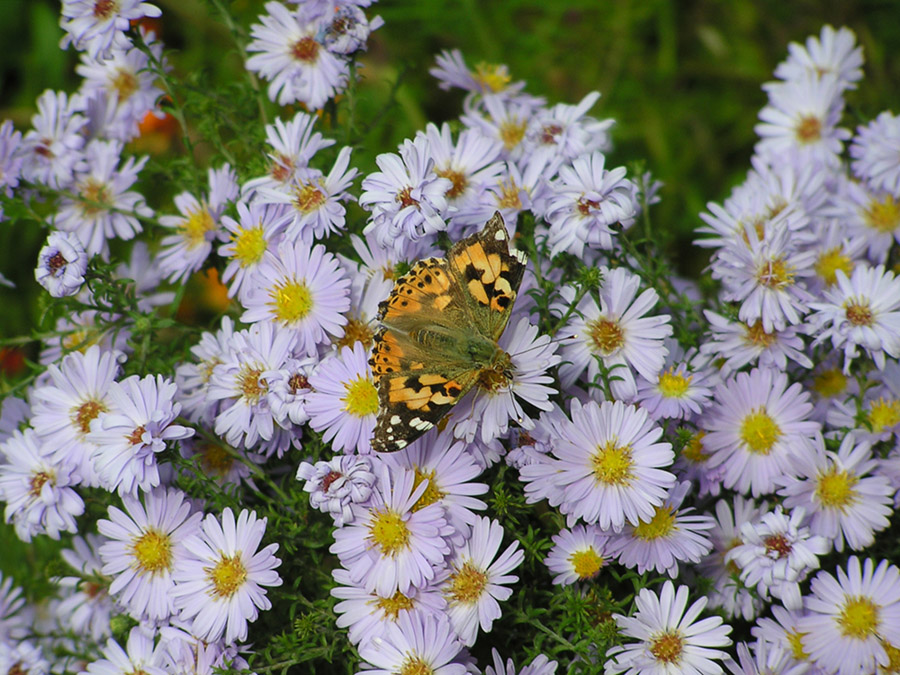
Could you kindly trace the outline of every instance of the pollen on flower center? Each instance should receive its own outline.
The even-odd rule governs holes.
[[[783,258],[779,258],[765,262],[757,273],[757,280],[759,284],[768,288],[777,289],[794,284],[794,271]]]
[[[291,48],[291,54],[296,60],[311,64],[316,62],[318,56],[320,45],[312,36],[305,36],[297,41]]]
[[[352,346],[355,342],[359,342],[367,349],[371,347],[374,334],[370,323],[357,317],[349,317],[347,323],[344,327],[344,335],[335,343],[338,348],[345,346]]]
[[[72,419],[79,430],[82,434],[87,434],[90,430],[90,422],[94,419],[102,412],[106,412],[107,408],[103,403],[94,399],[89,399],[73,410]]]
[[[96,0],[93,9],[93,16],[97,19],[101,21],[107,20],[116,14],[119,10],[118,0]]]
[[[361,376],[344,384],[346,393],[342,400],[345,403],[344,410],[357,417],[364,417],[368,415],[373,415],[377,412],[379,404],[378,399],[378,393],[372,381],[367,377]]]
[[[844,251],[842,247],[838,246],[822,252],[818,257],[814,265],[815,272],[825,283],[828,287],[835,284],[837,280],[836,272],[841,269],[849,278],[854,268],[854,264],[852,260]]]
[[[401,515],[389,509],[376,512],[369,527],[370,532],[369,537],[380,548],[382,556],[395,556],[409,547],[410,533],[405,521]]]
[[[260,377],[263,371],[261,368],[252,368],[248,365],[244,365],[238,375],[237,378],[242,397],[246,399],[249,403],[255,404],[268,390],[268,382]]]
[[[760,408],[745,416],[740,429],[740,438],[750,451],[757,454],[768,455],[781,436],[781,430],[775,421],[764,408]]]
[[[234,461],[234,457],[222,446],[218,444],[206,443],[199,448],[201,459],[201,463],[204,469],[219,476],[225,476],[230,470]]]
[[[464,173],[448,168],[449,169],[437,170],[434,172],[439,176],[450,180],[452,185],[446,192],[446,197],[453,199],[457,198],[464,193],[468,185],[468,180]]]
[[[876,635],[880,620],[880,608],[871,598],[863,596],[846,596],[844,605],[837,620],[843,635],[861,640],[865,640],[872,636]]]
[[[292,395],[296,395],[300,390],[307,390],[311,388],[307,377],[301,373],[296,372],[289,378],[288,382],[289,390]]]
[[[232,556],[222,555],[214,567],[205,569],[208,580],[212,583],[212,594],[219,598],[227,598],[232,596],[239,590],[246,580],[248,572],[241,559],[240,554],[236,553]]]
[[[878,432],[884,431],[900,424],[900,399],[888,399],[881,397],[873,401],[866,415],[866,420],[873,431]]]
[[[240,266],[245,268],[258,263],[262,258],[267,248],[267,244],[262,225],[245,229],[240,227],[238,232],[231,237],[235,244],[234,253],[234,258],[239,262]]]
[[[648,521],[640,521],[634,530],[635,537],[646,540],[652,540],[667,537],[675,527],[675,516],[670,507],[664,506],[656,508],[653,517]]]
[[[703,443],[703,439],[706,431],[698,430],[685,445],[681,452],[681,454],[684,458],[693,463],[703,463],[709,459],[709,455],[704,452]]]
[[[116,74],[111,81],[111,87],[116,93],[119,102],[127,101],[138,88],[138,80],[134,73],[121,67],[116,70]]]
[[[673,398],[682,398],[688,391],[692,380],[692,376],[685,376],[674,372],[670,369],[659,376],[658,387],[660,392],[664,397]]]
[[[127,437],[131,445],[144,444],[143,436],[146,431],[145,427],[142,425],[134,429]]]
[[[864,217],[867,225],[878,232],[891,233],[895,231],[900,225],[900,200],[889,194],[882,200],[872,199],[869,205],[864,212]]]
[[[650,645],[650,651],[657,661],[668,664],[676,664],[680,663],[684,645],[684,638],[676,631],[666,631],[655,635],[651,638]]]
[[[590,215],[593,211],[599,207],[599,202],[592,200],[586,200],[583,195],[577,202],[576,207],[580,214],[584,216]]]
[[[754,324],[745,326],[744,333],[744,341],[756,347],[767,348],[774,344],[777,338],[776,334],[766,332],[761,321],[757,320]]]
[[[172,541],[168,534],[159,531],[154,528],[149,528],[140,536],[134,539],[132,546],[132,553],[139,566],[139,572],[152,574],[169,571],[172,564]]]
[[[569,556],[569,560],[575,572],[581,580],[586,580],[595,577],[604,564],[604,559],[591,548],[585,550],[575,551]]]
[[[38,497],[40,494],[44,485],[49,482],[53,484],[55,477],[54,473],[47,471],[39,471],[31,475],[29,486],[29,495],[33,497]]]
[[[418,656],[408,653],[405,657],[400,667],[399,671],[397,671],[398,675],[432,675],[434,670],[429,663]]]
[[[215,230],[215,223],[210,213],[205,207],[201,206],[198,210],[191,212],[179,225],[179,229],[190,250],[202,245],[207,241],[207,235]]]
[[[445,493],[438,489],[435,480],[436,471],[432,470],[428,472],[424,472],[418,466],[415,470],[415,477],[414,488],[417,488],[423,481],[428,480],[428,485],[425,491],[412,508],[414,512],[439,501],[445,497]]]
[[[521,142],[524,137],[526,129],[526,123],[523,121],[518,122],[510,120],[504,122],[500,125],[499,134],[501,140],[506,150],[512,150]]]
[[[313,307],[313,297],[309,288],[303,281],[289,280],[276,285],[270,292],[273,301],[276,318],[286,324],[296,322],[306,317],[311,311]]]
[[[767,554],[775,558],[783,558],[791,554],[792,548],[791,542],[782,534],[769,535],[764,540]]]
[[[612,440],[607,442],[605,446],[598,446],[591,459],[593,473],[597,481],[609,485],[627,486],[631,482],[633,461],[630,446],[620,446]]]
[[[848,300],[844,305],[845,313],[849,322],[855,326],[871,326],[874,322],[874,315],[867,301]]]
[[[829,398],[834,397],[842,393],[847,388],[847,378],[838,367],[822,371],[814,377],[812,389],[822,398]]]
[[[395,195],[395,200],[401,204],[401,207],[405,208],[411,206],[419,207],[419,201],[411,196],[412,187],[408,186]]]
[[[451,601],[463,604],[474,604],[481,598],[488,581],[487,575],[470,561],[466,561],[452,577],[448,591]]]
[[[474,79],[490,91],[494,93],[503,91],[512,79],[505,65],[489,64],[485,62],[481,62],[476,65],[473,73],[471,73]]]
[[[796,139],[801,143],[815,143],[821,139],[822,123],[820,119],[811,115],[802,117],[795,128]]]
[[[501,193],[497,200],[499,208],[518,209],[522,209],[522,204],[520,194],[520,188],[515,182],[511,176],[508,183],[500,181]]]
[[[858,482],[858,478],[833,467],[829,472],[819,476],[815,493],[820,502],[827,507],[842,510],[856,500],[855,484]]]
[[[279,154],[274,160],[269,170],[270,177],[279,182],[286,182],[288,178],[292,175],[294,168],[294,162],[291,157]]]
[[[92,177],[88,177],[80,185],[79,190],[80,198],[79,202],[81,211],[86,215],[93,215],[105,210],[109,207],[110,199],[108,186],[104,183]]]
[[[415,607],[415,603],[409,598],[397,590],[390,598],[379,598],[375,604],[384,613],[385,617],[395,622],[401,611],[410,611]]]
[[[600,318],[588,324],[590,337],[595,347],[604,355],[608,356],[612,354],[624,344],[624,332],[618,322],[607,318]]]
[[[308,214],[320,208],[326,201],[326,196],[315,182],[305,182],[294,188],[294,198],[293,203],[297,210],[305,214]]]
[[[58,276],[58,273],[68,262],[61,252],[57,251],[54,255],[49,258],[48,265],[54,276]]]
[[[323,493],[328,493],[331,485],[336,481],[345,476],[344,474],[333,470],[324,476],[321,483]]]

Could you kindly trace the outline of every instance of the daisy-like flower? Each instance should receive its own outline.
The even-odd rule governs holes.
[[[528,317],[522,317],[514,326],[506,329],[497,344],[510,356],[512,367],[509,376],[493,372],[488,382],[481,382],[454,408],[451,420],[454,425],[454,435],[471,442],[477,434],[483,442],[488,442],[508,432],[510,420],[515,420],[522,429],[534,428],[534,420],[525,412],[517,398],[541,411],[548,411],[553,407],[548,398],[558,392],[552,387],[553,379],[548,370],[560,362],[560,356],[556,352],[557,344],[547,335],[538,335],[538,326],[532,325]]]
[[[14,431],[12,437],[0,446],[0,452],[6,461],[0,464],[0,499],[6,503],[5,516],[6,523],[12,523],[19,538],[28,543],[34,534],[45,534],[58,541],[61,532],[77,532],[76,518],[84,512],[84,502],[73,488],[81,482],[76,465],[64,458],[58,461],[54,457],[54,448],[41,440],[31,428],[24,432]]]
[[[466,127],[478,130],[484,135],[501,143],[502,147],[501,159],[517,161],[523,156],[525,133],[532,118],[543,103],[542,99],[518,96],[512,99],[501,95],[485,94],[480,102],[482,107],[465,106],[466,112],[460,119]]]
[[[679,479],[690,481],[699,487],[697,498],[702,498],[707,495],[718,496],[721,491],[721,486],[724,470],[722,465],[711,467],[709,461],[710,455],[705,447],[704,440],[706,432],[702,430],[695,430],[686,441],[679,454],[674,465],[673,470]]]
[[[83,353],[75,352],[68,354],[59,366],[48,365],[49,383],[34,390],[32,425],[44,444],[53,451],[54,461],[70,461],[78,467],[81,478],[87,485],[96,485],[96,477],[91,459],[94,446],[88,438],[92,421],[102,413],[110,409],[109,387],[118,374],[118,365],[115,352],[101,350],[99,346],[92,346]]]
[[[268,610],[272,606],[263,587],[281,586],[282,580],[275,570],[282,562],[274,555],[279,546],[275,542],[258,551],[260,541],[265,533],[267,518],[258,519],[256,513],[243,509],[236,520],[230,508],[223,510],[221,522],[212,514],[208,514],[201,524],[199,532],[183,540],[185,555],[176,562],[173,575],[176,585],[171,595],[176,607],[180,610],[179,619],[191,623],[190,633],[208,642],[223,638],[228,644],[247,639],[248,622],[257,620],[259,610]]]
[[[261,187],[289,193],[291,185],[299,179],[314,155],[320,150],[334,144],[335,140],[324,138],[320,132],[312,132],[317,118],[304,112],[299,112],[286,124],[279,116],[274,123],[265,127],[267,142],[272,151],[267,153],[270,161],[268,172],[265,176],[252,179],[242,186],[242,198],[249,201]]]
[[[760,319],[750,323],[734,321],[709,310],[704,310],[704,314],[709,323],[711,334],[708,341],[700,345],[700,353],[713,359],[724,359],[720,369],[724,376],[751,364],[761,367],[773,367],[779,370],[787,370],[788,359],[805,368],[812,368],[813,364],[804,352],[806,348],[799,326],[787,326],[780,330],[766,331]]]
[[[138,174],[148,160],[146,156],[137,161],[131,156],[121,168],[117,168],[122,147],[121,142],[92,140],[85,148],[86,170],[76,174],[73,189],[76,199],[63,198],[59,212],[53,218],[53,224],[61,230],[75,233],[84,244],[88,255],[102,254],[105,258],[108,254],[108,239],[115,237],[128,240],[143,230],[137,217],[149,217],[154,213],[144,202],[144,198],[139,193],[128,190],[138,178]]]
[[[101,575],[102,562],[99,556],[99,548],[106,542],[105,538],[89,533],[85,537],[77,536],[72,539],[73,548],[61,550],[60,554],[64,561],[77,572],[78,576],[69,576],[52,579],[62,592],[60,601],[53,606],[57,621],[78,635],[88,637],[97,643],[110,636],[110,618],[121,611],[109,596],[109,583]]]
[[[113,47],[123,47],[130,44],[130,40],[125,34],[132,22],[145,17],[154,18],[161,16],[161,10],[152,4],[138,0],[64,0],[61,12],[60,25],[66,33],[60,44],[62,49],[67,49],[69,45],[80,51],[87,51],[91,57],[101,60],[109,56]]]
[[[792,475],[795,471],[792,465],[793,459],[812,452],[814,440],[822,425],[810,419],[813,406],[807,393],[798,382],[788,387],[787,374],[766,368],[742,372],[720,384],[715,390],[713,407],[702,418],[701,425],[707,432],[703,443],[710,452],[710,466],[724,465],[723,485],[744,494],[751,493],[754,497],[774,492],[777,480],[787,474]]]
[[[346,60],[338,57],[329,51],[317,40],[321,19],[313,7],[298,7],[292,11],[279,2],[269,2],[264,6],[268,14],[259,16],[260,24],[252,24],[250,33],[253,39],[247,46],[247,51],[252,54],[246,61],[246,68],[269,81],[268,97],[280,105],[285,105],[299,101],[314,110],[319,109],[340,90],[345,86],[349,74]]]
[[[301,241],[294,242],[284,241],[278,246],[276,254],[267,252],[252,278],[247,282],[251,287],[241,302],[246,309],[241,318],[247,323],[260,322],[278,326],[280,332],[291,333],[297,337],[297,350],[302,354],[312,355],[317,353],[318,346],[328,340],[329,336],[341,337],[347,318],[342,314],[350,308],[349,289],[350,281],[344,274],[337,259],[321,245],[311,246]]]
[[[181,405],[174,401],[176,385],[160,375],[141,378],[135,374],[120,382],[111,382],[109,391],[110,409],[93,420],[88,438],[95,446],[92,457],[95,470],[101,485],[122,495],[136,496],[138,489],[147,492],[161,483],[155,455],[165,450],[167,443],[192,436],[195,430],[173,423],[180,413]]]
[[[0,126],[0,193],[8,197],[12,196],[14,188],[18,187],[23,158],[19,151],[22,140],[22,134],[14,128],[12,121],[4,120]],[[0,220],[3,216],[2,205],[0,207]]]
[[[525,147],[525,154],[533,152],[538,155],[552,156],[563,162],[571,162],[577,157],[598,151],[604,152],[612,149],[607,131],[615,123],[611,118],[600,122],[586,114],[601,96],[597,91],[588,93],[579,103],[574,105],[561,103],[548,108],[540,108],[532,119],[526,132]]]
[[[827,73],[836,76],[840,88],[851,89],[856,88],[856,82],[862,79],[863,52],[856,42],[856,36],[847,26],[836,30],[831,25],[826,25],[821,28],[820,37],[812,36],[807,38],[805,47],[797,42],[792,42],[788,44],[789,58],[776,67],[774,75],[780,79],[788,81],[798,80],[809,75],[821,76]]]
[[[220,402],[224,399],[210,399],[208,395],[209,386],[215,367],[229,358],[234,331],[234,322],[230,317],[224,316],[219,330],[215,333],[205,332],[201,335],[200,342],[189,350],[198,362],[179,364],[176,369],[175,379],[177,386],[176,394],[183,407],[184,415],[192,422],[202,422],[207,425],[211,424],[220,411]]]
[[[819,296],[823,289],[831,287],[837,282],[837,271],[842,270],[846,275],[850,276],[856,266],[866,254],[867,241],[865,236],[854,236],[851,221],[859,221],[851,216],[850,219],[834,218],[825,219],[813,225],[816,238],[814,246],[817,256],[814,265],[815,277],[807,279],[808,289]],[[890,245],[890,239],[886,242]]]
[[[874,190],[882,190],[900,197],[900,116],[884,111],[867,125],[857,127],[857,134],[850,145],[849,152],[853,160],[851,164],[854,174]]]
[[[667,352],[663,339],[672,334],[669,315],[646,316],[658,303],[658,294],[651,288],[638,295],[641,278],[622,267],[610,270],[603,268],[604,280],[599,292],[601,304],[599,308],[589,293],[581,300],[562,332],[575,337],[562,349],[562,364],[559,370],[561,382],[564,388],[570,387],[586,368],[588,382],[594,382],[600,371],[597,360],[598,356],[605,367],[611,369],[610,388],[615,397],[628,400],[637,393],[632,367],[648,381],[655,380],[664,366]],[[558,309],[563,313],[574,300],[575,289],[568,286],[562,289],[561,294],[566,306]]]
[[[353,521],[352,504],[365,504],[371,495],[376,479],[373,469],[373,462],[368,456],[346,455],[337,455],[329,461],[318,461],[314,465],[304,461],[298,468],[296,479],[305,481],[303,490],[309,494],[310,505],[324,513],[332,514],[336,527],[341,527]]]
[[[384,153],[375,158],[379,171],[368,175],[362,182],[363,191],[358,203],[372,212],[372,219],[363,231],[367,234],[372,233],[379,246],[393,249],[399,256],[409,240],[413,242],[447,228],[443,218],[448,208],[446,193],[452,189],[452,181],[436,175],[427,137],[419,136],[414,140],[407,139],[399,149],[399,156],[391,153]]]
[[[352,504],[353,523],[334,531],[335,541],[328,550],[338,556],[342,565],[349,571],[352,582],[383,597],[388,597],[397,591],[407,593],[411,587],[422,588],[435,578],[436,568],[443,567],[444,560],[450,550],[444,538],[452,534],[453,530],[447,523],[441,505],[433,503],[417,510],[413,509],[429,485],[423,480],[416,485],[416,473],[406,470],[391,470],[383,463],[378,467],[377,482],[367,505]]]
[[[845,392],[843,397],[835,401],[826,416],[826,423],[831,429],[851,428],[858,439],[872,442],[889,441],[895,436],[900,438],[900,362],[888,360],[883,370],[868,374],[869,385],[862,394]]]
[[[555,675],[558,663],[555,661],[550,661],[545,655],[540,654],[533,659],[529,665],[525,666],[521,669],[517,670],[512,659],[507,659],[505,665],[497,649],[492,648],[493,665],[486,666],[485,675],[518,675],[551,675]]]
[[[457,142],[453,142],[450,127],[446,122],[439,129],[436,125],[429,123],[424,134],[428,141],[434,163],[434,170],[437,175],[451,181],[451,186],[445,196],[450,206],[457,207],[471,200],[490,182],[498,177],[503,168],[502,164],[498,161],[502,147],[499,142],[474,129],[464,129],[459,135]]]
[[[222,217],[222,226],[230,235],[230,241],[219,247],[217,252],[220,257],[230,260],[222,274],[222,282],[228,284],[228,297],[245,297],[252,288],[251,279],[261,264],[267,251],[274,253],[277,245],[281,240],[291,216],[287,208],[276,204],[264,204],[255,200],[249,206],[242,201],[237,202],[238,221],[226,215]]]
[[[635,402],[645,409],[653,419],[687,419],[700,414],[707,405],[712,393],[711,373],[704,369],[691,365],[692,360],[686,355],[681,354],[683,360],[679,363],[672,358],[674,354],[670,351],[667,366],[653,382],[640,378],[637,382],[637,392]]]
[[[301,237],[305,242],[310,244],[345,228],[345,218],[346,210],[342,202],[354,199],[347,191],[352,184],[357,172],[356,168],[349,167],[351,147],[343,147],[340,152],[330,173],[326,176],[318,170],[306,169],[285,189],[275,190],[268,188],[259,188],[257,200],[266,203],[287,204],[292,217],[286,229],[286,237],[291,240]]]
[[[428,615],[414,617],[405,612],[400,614],[395,624],[388,625],[386,634],[380,639],[367,642],[359,648],[360,656],[370,666],[362,672],[373,675],[390,675],[394,673],[427,673],[431,675],[465,675],[468,671],[465,665],[453,662],[463,648],[446,618]]]
[[[45,245],[38,254],[38,264],[35,270],[35,279],[54,297],[64,297],[77,293],[84,282],[84,274],[87,269],[88,257],[77,235],[55,231],[50,233]]]
[[[223,640],[208,642],[191,635],[180,627],[162,626],[159,631],[160,640],[159,644],[163,649],[163,663],[167,673],[174,675],[216,675],[216,673],[249,671],[249,663],[239,654],[239,645],[226,645]]]
[[[671,444],[659,441],[663,430],[654,424],[645,411],[618,401],[599,404],[592,401],[584,406],[574,399],[571,410],[572,421],[560,422],[559,437],[551,443],[551,455],[546,459],[520,468],[520,477],[526,482],[525,491],[529,503],[547,498],[552,506],[558,506],[567,517],[570,528],[579,518],[588,524],[596,523],[604,530],[622,530],[626,521],[636,526],[642,519],[650,520],[675,482],[675,476],[664,469],[674,460]]]
[[[212,250],[213,241],[220,236],[220,219],[228,203],[236,199],[238,191],[236,175],[229,165],[225,164],[218,170],[210,168],[208,174],[210,189],[209,196],[198,199],[187,191],[177,195],[173,201],[181,216],[163,216],[158,219],[160,224],[176,232],[164,237],[161,242],[162,248],[156,261],[172,283],[183,282],[193,273],[200,269]]]
[[[813,580],[806,602],[807,616],[800,619],[798,628],[802,631],[802,644],[813,663],[827,673],[846,675],[875,671],[876,664],[885,667],[890,663],[885,644],[900,645],[900,569],[883,559],[877,566],[871,558],[861,563],[855,555],[848,562],[846,570],[837,568],[837,579],[828,572],[820,572]]]
[[[343,347],[322,360],[318,367],[312,374],[309,381],[312,391],[307,395],[306,410],[310,420],[310,426],[317,431],[324,431],[323,441],[332,443],[333,450],[349,453],[371,453],[370,439],[375,426],[378,407],[378,395],[368,363],[367,351],[361,343],[357,342],[351,347]]]
[[[309,419],[306,407],[308,396],[312,390],[309,379],[318,364],[318,359],[314,357],[307,357],[302,359],[290,359],[277,371],[268,375],[267,379],[268,387],[267,398],[276,422],[281,428],[288,429],[305,424]]]
[[[550,572],[556,575],[553,579],[554,585],[566,585],[593,580],[613,558],[609,549],[609,538],[599,527],[592,526],[577,525],[570,529],[565,529],[552,537],[553,545],[544,561]]]
[[[484,62],[478,63],[473,71],[469,69],[460,50],[456,49],[450,51],[445,50],[436,56],[436,66],[429,69],[429,73],[438,80],[440,89],[448,90],[453,87],[480,94],[491,94],[505,97],[509,97],[518,93],[524,88],[526,83],[522,81],[511,83],[511,77],[507,66],[503,64],[489,64]]]
[[[358,51],[366,51],[366,45],[370,32],[384,25],[384,21],[378,15],[370,21],[359,7],[355,5],[335,6],[334,14],[330,21],[324,25],[321,43],[332,53],[343,55],[351,55]]]
[[[800,623],[806,615],[806,611],[792,611],[773,603],[771,607],[772,618],[760,618],[751,630],[752,635],[757,639],[756,650],[762,649],[770,655],[770,664],[785,666],[780,670],[773,671],[789,675],[802,675],[808,672],[816,672],[809,662],[809,656],[805,651],[803,645],[803,634],[799,628]],[[781,659],[780,654],[786,655],[788,659]]]
[[[773,160],[784,153],[795,153],[802,162],[817,161],[833,168],[838,164],[844,141],[851,137],[848,130],[838,127],[843,107],[842,89],[836,76],[832,74],[821,75],[809,73],[787,82],[772,83],[767,87],[770,103],[759,112],[760,124],[756,125],[755,131],[761,138],[754,149],[757,153]]]
[[[728,658],[728,654],[720,649],[732,644],[728,636],[732,629],[717,616],[696,621],[708,602],[706,598],[699,599],[688,608],[688,587],[679,585],[677,592],[670,580],[663,584],[659,597],[649,588],[642,588],[635,600],[637,611],[633,618],[618,614],[612,616],[626,636],[637,640],[626,645],[614,647],[608,651],[604,672],[608,675],[620,673],[690,673],[698,675],[719,675],[723,670],[717,662]]]
[[[656,507],[654,514],[648,519],[643,519],[636,525],[626,525],[622,532],[612,536],[608,546],[609,555],[616,558],[619,563],[630,568],[636,567],[639,574],[643,574],[649,570],[667,574],[673,578],[677,577],[680,562],[698,563],[712,549],[712,544],[705,532],[715,527],[715,519],[706,515],[690,515],[694,508],[679,508],[692,485],[688,482],[680,482],[672,489],[663,505]]]
[[[751,650],[747,643],[742,642],[737,644],[738,662],[731,659],[725,661],[725,665],[732,675],[767,675],[772,672],[786,675],[797,675],[805,671],[803,666],[796,668],[796,664],[791,655],[766,643],[757,642]]]
[[[850,365],[853,359],[859,356],[859,347],[863,348],[879,369],[885,369],[885,353],[896,359],[900,356],[900,279],[880,265],[876,267],[858,265],[849,279],[842,271],[837,271],[837,285],[824,291],[824,302],[814,302],[809,305],[814,312],[809,316],[809,322],[816,337],[814,345],[829,338],[836,349],[844,348],[844,371],[849,374]]]
[[[13,579],[9,577],[4,578],[0,572],[0,645],[21,640],[31,633],[31,628],[34,618],[30,607],[26,605],[26,601],[22,594],[22,589],[13,585]]]
[[[895,194],[879,190],[873,190],[861,183],[844,178],[839,181],[832,197],[830,205],[826,211],[827,215],[838,220],[837,227],[842,236],[848,238],[852,247],[860,252],[864,251],[870,261],[882,264],[887,262],[889,253],[895,242],[900,242],[900,193]],[[832,274],[836,277],[837,269],[841,269],[849,277],[855,268],[852,259],[849,264],[837,267]]]
[[[98,346],[101,352],[113,352],[119,361],[133,350],[128,343],[131,337],[131,332],[128,325],[124,325],[120,314],[100,312],[95,310],[84,310],[61,316],[57,318],[52,335],[46,337],[39,356],[40,363],[46,366],[57,364],[72,352],[86,353],[91,346]]]
[[[837,453],[826,451],[823,440],[819,436],[813,449],[795,456],[793,462],[799,477],[787,474],[778,481],[784,486],[778,492],[784,499],[784,507],[790,509],[802,507],[807,513],[806,523],[813,534],[820,535],[833,542],[835,549],[840,552],[844,550],[844,540],[853,551],[865,548],[874,543],[874,533],[888,527],[892,504],[893,490],[887,478],[880,474],[868,475],[876,470],[877,462],[872,456],[871,445],[868,441],[859,442],[855,434],[849,433],[844,438]]]
[[[167,671],[163,667],[163,645],[154,646],[153,635],[140,626],[136,626],[130,630],[125,650],[111,637],[102,651],[103,658],[88,664],[86,668],[80,675],[124,675],[128,673],[143,673],[147,675],[167,675]]]
[[[420,620],[423,614],[446,619],[446,601],[438,588],[433,583],[420,589],[411,586],[405,594],[398,591],[384,597],[375,592],[370,592],[354,584],[346,570],[338,568],[331,572],[338,585],[331,589],[331,595],[340,600],[333,608],[338,615],[337,627],[348,628],[348,639],[354,644],[367,643],[384,638],[389,625],[396,624],[401,616],[409,614],[414,622]]]
[[[7,645],[0,642],[0,672],[11,673],[19,675],[47,675],[50,671],[50,662],[45,658],[41,647],[27,640],[23,640]]]
[[[57,189],[68,187],[72,183],[74,171],[84,168],[83,149],[85,138],[80,134],[86,118],[77,113],[78,101],[70,98],[65,93],[46,90],[37,100],[38,111],[32,118],[32,129],[25,134],[22,140],[20,154],[23,158],[22,177],[27,181],[44,184]]]
[[[213,367],[206,396],[213,401],[222,401],[221,410],[216,417],[214,430],[232,446],[250,448],[260,439],[271,440],[276,432],[274,416],[268,401],[268,380],[270,373],[280,370],[292,356],[297,338],[292,331],[279,330],[271,323],[260,323],[233,335],[221,362]]]
[[[122,500],[125,511],[113,506],[108,507],[108,519],[98,520],[98,531],[109,540],[98,548],[103,565],[102,573],[114,577],[108,592],[138,621],[164,622],[176,612],[171,594],[174,587],[173,574],[177,563],[185,554],[184,539],[198,530],[202,513],[193,513],[184,493],[175,489],[158,488],[143,495],[143,502],[136,497],[124,496]]]
[[[571,166],[561,165],[558,179],[550,184],[554,194],[548,199],[545,218],[550,225],[549,240],[552,255],[565,251],[581,258],[586,245],[592,249],[613,249],[613,236],[617,233],[610,227],[617,222],[625,227],[632,224],[636,211],[634,184],[625,178],[626,168],[620,167],[610,170],[604,169],[605,157],[600,151],[575,158]]]

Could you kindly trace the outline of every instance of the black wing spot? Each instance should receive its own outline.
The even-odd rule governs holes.
[[[505,309],[509,306],[510,300],[508,296],[504,295],[498,295],[496,298],[497,305],[501,307],[501,309]]]

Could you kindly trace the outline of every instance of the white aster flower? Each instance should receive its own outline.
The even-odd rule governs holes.
[[[76,112],[79,102],[63,93],[46,90],[37,100],[38,111],[32,118],[32,129],[25,134],[22,140],[20,153],[23,158],[21,177],[27,181],[44,184],[57,189],[66,188],[71,184],[74,172],[85,167],[82,150],[85,142],[84,136],[80,134],[86,118]]]
[[[883,190],[892,194],[895,198],[900,197],[900,116],[884,111],[867,125],[857,127],[857,134],[850,145],[849,152],[853,160],[851,164],[854,174],[875,190]]]
[[[797,80],[810,75],[820,76],[826,74],[831,74],[835,76],[840,87],[852,90],[863,76],[862,68],[863,62],[862,47],[858,46],[854,32],[845,26],[837,30],[827,24],[821,28],[820,37],[812,36],[807,38],[805,46],[795,42],[788,43],[789,58],[777,66],[774,72],[775,76],[783,80]]]
[[[78,237],[73,234],[55,231],[50,233],[45,245],[38,254],[38,264],[35,270],[35,279],[54,297],[63,297],[72,295],[78,292],[84,282],[84,274],[87,269],[88,257]]]
[[[155,18],[161,16],[161,10],[157,7],[141,0],[63,0],[61,12],[60,25],[66,33],[59,45],[65,50],[70,44],[78,51],[86,50],[90,56],[96,59],[102,59],[109,56],[113,47],[124,47],[130,44],[130,39],[125,34],[132,22],[145,17]]]

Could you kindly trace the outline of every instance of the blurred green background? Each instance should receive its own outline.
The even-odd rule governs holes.
[[[588,91],[600,90],[602,97],[591,113],[598,118],[615,117],[613,166],[641,160],[665,186],[653,221],[674,234],[673,256],[682,272],[695,277],[707,261],[704,252],[690,249],[691,233],[707,200],[721,200],[746,171],[755,138],[752,130],[765,97],[760,87],[786,53],[787,43],[818,33],[823,23],[851,26],[865,50],[866,78],[857,91],[850,92],[846,126],[854,126],[887,108],[897,109],[900,92],[900,2],[893,0],[842,1],[601,0],[533,1],[422,0],[376,3],[368,13],[381,15],[387,24],[373,35],[364,68],[358,106],[363,115],[381,115],[353,160],[363,172],[374,169],[374,155],[390,150],[430,121],[454,120],[461,113],[462,91],[442,92],[427,73],[440,49],[461,48],[470,66],[482,61],[507,63],[515,79],[526,79],[529,91],[553,102],[578,102]],[[0,0],[0,118],[12,118],[19,129],[27,129],[36,96],[47,87],[75,90],[76,53],[60,51],[57,0]],[[205,82],[225,83],[242,74],[242,63],[229,32],[219,20],[216,5],[228,6],[245,32],[263,10],[263,0],[154,0],[163,10],[161,33],[177,73],[202,73]],[[14,226],[0,224],[0,270],[20,284],[17,292],[0,291],[0,301],[18,306],[4,318],[3,336],[20,333],[33,325],[37,287],[32,278],[32,261],[44,235],[37,228]]]

